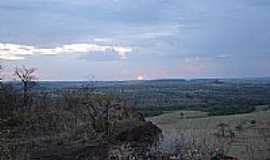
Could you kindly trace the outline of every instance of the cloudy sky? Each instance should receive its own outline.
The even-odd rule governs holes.
[[[264,0],[129,0],[4,0],[0,0],[0,61],[4,66],[7,72],[11,71],[14,67],[24,65],[38,69],[37,73],[40,80],[82,80],[92,74],[96,80],[119,80],[142,79],[177,78],[255,77],[270,76],[270,0]]]

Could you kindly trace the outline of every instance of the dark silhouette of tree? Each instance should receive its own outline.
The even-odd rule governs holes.
[[[110,137],[110,127],[111,121],[110,117],[111,117],[110,113],[113,108],[119,105],[119,104],[114,101],[112,96],[110,95],[94,95],[83,99],[82,101],[85,109],[87,111],[83,112],[86,113],[92,123],[91,124],[93,129],[98,132],[104,132],[106,136]]]
[[[30,93],[31,95],[31,90],[36,84],[35,80],[37,79],[35,75],[36,69],[34,68],[28,68],[24,66],[23,66],[20,68],[16,67],[15,72],[15,74],[19,79],[22,83],[23,87],[23,103],[24,109],[29,109],[30,102],[31,98]]]
[[[2,79],[3,81],[2,72],[3,68],[1,64],[0,65],[0,85],[3,85],[2,84]],[[2,86],[0,86],[0,87],[1,87]]]
[[[225,123],[221,123],[217,125],[217,126],[219,130],[219,134],[220,132],[221,137],[225,137],[226,130],[229,126],[229,125]]]
[[[182,120],[184,117],[184,113],[182,112],[180,114]]]

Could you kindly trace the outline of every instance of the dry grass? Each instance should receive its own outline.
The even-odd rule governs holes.
[[[270,111],[260,112],[256,112],[248,114],[233,115],[227,116],[219,116],[207,117],[207,113],[203,112],[191,111],[178,111],[169,113],[155,117],[149,118],[151,121],[163,130],[165,142],[162,143],[169,149],[167,150],[171,150],[176,139],[195,139],[198,141],[206,143],[214,147],[219,144],[223,143],[222,144],[227,154],[245,160],[262,160],[270,157],[269,145],[270,117]],[[234,134],[234,137],[227,136],[223,138],[216,136],[218,130],[217,126],[222,123],[228,124],[228,130]],[[181,112],[184,112],[185,117],[181,116]]]

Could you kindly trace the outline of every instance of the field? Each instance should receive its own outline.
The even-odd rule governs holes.
[[[54,95],[60,95],[67,90],[76,90],[84,86],[92,87],[97,92],[104,92],[118,96],[118,97],[130,107],[132,107],[141,112],[148,117],[162,114],[167,111],[184,110],[190,110],[203,111],[208,113],[211,115],[225,115],[243,113],[249,113],[255,110],[254,106],[261,105],[270,105],[270,78],[265,79],[204,79],[184,80],[178,79],[160,80],[138,81],[124,81],[104,82],[100,81],[78,82],[40,82],[33,90],[37,92],[45,92],[54,93]],[[20,86],[18,85],[18,90],[20,90]]]
[[[164,148],[169,151],[173,149],[175,142],[182,139],[190,139],[195,140],[202,143],[206,142],[208,146],[216,147],[214,146],[223,142],[225,151],[227,155],[240,158],[242,160],[247,160],[251,159],[260,160],[264,160],[270,157],[269,139],[270,113],[269,111],[260,111],[247,114],[232,115],[224,116],[212,116],[208,117],[207,114],[208,113],[196,111],[175,111],[158,116],[147,119],[151,121],[163,130],[164,138],[163,142]],[[225,135],[224,137],[217,136],[219,129],[219,124],[226,124],[226,128],[224,129]],[[233,136],[227,135],[229,133],[233,133]]]

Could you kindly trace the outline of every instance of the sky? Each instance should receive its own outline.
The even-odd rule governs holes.
[[[90,76],[97,80],[116,80],[186,78],[184,79],[199,78],[228,78],[261,77],[270,76],[270,0],[264,0],[130,0],[0,0],[0,63],[4,66],[7,79],[11,76],[12,69],[23,65],[37,69],[36,73],[40,80],[85,80]]]

